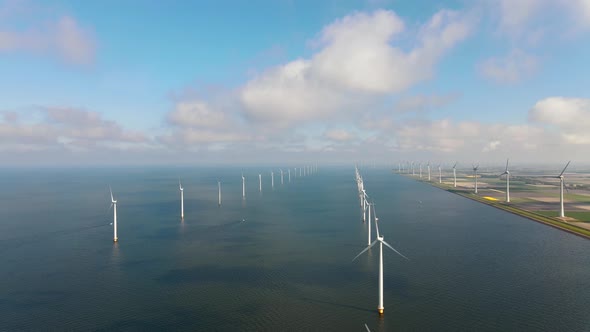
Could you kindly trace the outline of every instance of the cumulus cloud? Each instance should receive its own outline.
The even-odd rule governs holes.
[[[26,116],[17,116],[11,112],[4,112],[4,121],[0,122],[0,150],[8,151],[15,150],[38,150],[59,147],[67,149],[77,150],[100,146],[106,146],[118,148],[124,148],[125,146],[149,143],[149,139],[143,133],[125,130],[118,124],[112,121],[106,120],[98,113],[76,108],[66,108],[49,107],[37,109]]]
[[[578,98],[554,97],[550,97],[537,102],[529,112],[529,119],[534,122],[544,125],[557,130],[565,140],[567,142],[573,144],[590,144],[590,99]]]
[[[258,136],[252,133],[252,129],[242,125],[238,114],[231,103],[225,106],[220,100],[205,101],[191,93],[187,95],[176,98],[174,108],[167,116],[167,121],[172,127],[169,133],[157,137],[158,141],[167,145],[172,148],[176,148],[180,149],[190,146],[197,149],[202,148],[210,148],[221,149],[229,143],[243,143],[253,141]]]
[[[96,43],[90,31],[82,26],[72,17],[64,15],[49,21],[41,21],[32,15],[25,5],[8,4],[0,5],[0,53],[25,52],[37,54],[49,54],[57,56],[67,62],[77,64],[88,64],[94,62]]]
[[[521,50],[513,50],[513,51],[504,57],[493,57],[486,60],[480,64],[480,72],[487,78],[497,82],[506,83],[515,83],[532,75],[537,70],[539,62],[538,58],[532,55],[527,54]]]
[[[372,13],[356,13],[342,18],[325,27],[315,42],[320,50],[309,59],[298,59],[284,65],[269,69],[248,82],[240,91],[240,99],[246,113],[249,117],[258,121],[272,121],[285,125],[296,122],[325,117],[361,109],[383,95],[401,92],[418,83],[429,79],[433,76],[436,63],[445,53],[468,35],[470,28],[469,23],[464,16],[457,12],[444,10],[437,13],[418,30],[415,46],[407,50],[392,45],[393,38],[401,34],[405,29],[403,21],[392,11],[379,10]]]

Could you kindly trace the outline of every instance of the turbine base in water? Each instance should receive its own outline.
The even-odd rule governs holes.
[[[379,315],[383,315],[384,309],[385,308],[378,308],[378,311]]]
[[[114,238],[113,241],[114,242],[118,242],[118,238]]]

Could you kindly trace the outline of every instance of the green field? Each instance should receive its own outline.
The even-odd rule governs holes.
[[[569,217],[574,218],[581,222],[590,222],[590,211],[572,211],[570,212],[566,211],[566,216]],[[534,212],[545,216],[552,217],[557,217],[558,215],[558,211],[534,211]]]

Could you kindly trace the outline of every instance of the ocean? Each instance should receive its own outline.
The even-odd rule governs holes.
[[[353,167],[320,167],[316,174],[281,179],[275,166],[274,191],[270,185],[270,167],[243,167],[158,167],[3,169],[0,173],[0,330],[19,330],[147,331],[151,330],[198,331],[365,331],[364,324],[374,331],[590,331],[590,241],[459,196],[379,168],[361,168],[368,196],[374,201],[384,239],[410,259],[406,261],[390,250],[384,251],[384,316],[378,316],[378,245],[352,263],[352,258],[367,246],[367,227],[362,223]],[[109,184],[117,201],[119,243],[112,242]],[[179,177],[184,188],[185,219],[180,219]],[[222,206],[217,205],[217,178],[222,181]],[[246,200],[242,199],[241,172],[246,178]],[[263,191],[258,191],[258,173],[263,176]]]

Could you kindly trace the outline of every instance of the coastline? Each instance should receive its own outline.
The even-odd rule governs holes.
[[[425,181],[418,179],[413,179],[415,180],[458,195],[502,210],[525,218],[534,221],[550,226],[587,239],[590,239],[590,230],[565,222],[559,220],[555,218],[549,217],[530,211],[519,208],[501,201],[494,201],[485,199],[481,196],[476,195],[470,192],[458,190],[451,186],[430,181]],[[410,178],[412,178],[412,175],[402,174],[394,172],[396,174]]]

